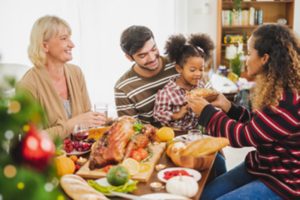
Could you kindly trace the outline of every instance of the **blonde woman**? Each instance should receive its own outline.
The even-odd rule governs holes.
[[[236,147],[252,146],[256,149],[250,152],[243,163],[230,171],[218,177],[207,185],[201,198],[206,200],[213,199],[223,200],[228,199],[300,199],[300,96],[300,45],[299,40],[291,30],[286,26],[272,24],[259,26],[253,33],[248,42],[248,55],[246,63],[248,75],[256,77],[256,86],[254,92],[253,105],[254,109],[252,113],[247,111],[245,108],[230,103],[223,95],[219,95],[215,101],[210,104],[202,98],[197,98],[189,99],[189,105],[196,114],[200,115],[199,123],[207,128],[208,132],[212,135],[226,137],[229,139],[231,146]],[[213,105],[221,108],[223,112],[214,108]]]
[[[89,127],[101,125],[105,122],[105,118],[101,113],[91,112],[91,106],[84,77],[79,67],[68,63],[72,58],[72,51],[74,44],[71,39],[71,29],[67,22],[60,18],[55,16],[45,16],[38,19],[33,26],[30,38],[30,44],[28,50],[29,57],[34,66],[23,77],[18,84],[17,88],[24,90],[31,94],[41,105],[45,112],[47,117],[47,125],[43,128],[53,137],[59,137],[64,138],[69,135],[77,124],[82,124]]]

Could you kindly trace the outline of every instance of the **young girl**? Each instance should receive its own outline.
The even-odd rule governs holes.
[[[254,112],[250,113],[245,108],[233,104],[226,99],[223,95],[219,94],[218,98],[210,104],[204,99],[199,97],[188,97],[189,105],[193,111],[199,115],[199,124],[204,125],[210,134],[217,137],[227,137],[233,147],[253,146],[255,150],[250,152],[243,163],[230,171],[214,180],[207,185],[202,195],[202,199],[208,200],[213,199],[223,200],[228,199],[300,199],[300,94],[300,40],[288,27],[276,24],[267,24],[259,27],[253,33],[248,42],[248,55],[246,63],[248,76],[255,77],[256,84],[254,91],[252,100]],[[214,108],[213,105],[221,108],[223,112]]]
[[[174,35],[170,37],[165,46],[166,52],[171,62],[175,62],[177,71],[180,75],[178,78],[172,79],[157,93],[153,116],[155,120],[159,122],[163,125],[179,128],[181,130],[186,131],[197,127],[198,123],[198,118],[188,107],[185,97],[187,92],[204,84],[201,84],[205,65],[205,62],[211,58],[212,52],[214,45],[210,37],[205,34],[193,34],[188,40],[182,35]]]

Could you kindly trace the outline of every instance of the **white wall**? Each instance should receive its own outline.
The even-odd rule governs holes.
[[[86,0],[0,0],[0,53],[2,56],[1,62],[6,63],[20,63],[32,66],[27,56],[27,49],[31,27],[36,19],[47,14],[56,15],[66,20],[70,25],[73,31],[72,39],[76,46],[73,51],[73,59],[71,63],[79,65],[82,69],[85,75],[91,100],[94,102],[99,101],[110,102],[110,108],[114,106],[113,86],[117,79],[132,65],[124,56],[119,46],[119,40],[121,32],[129,26],[135,24],[148,26],[154,33],[159,48],[163,53],[163,47],[167,37],[175,31],[175,4],[173,0]]]
[[[217,10],[217,0],[24,0],[0,0],[0,54],[3,56],[1,62],[6,62],[32,65],[27,57],[27,49],[31,28],[35,20],[40,17],[47,14],[56,15],[68,21],[73,31],[72,38],[76,46],[73,52],[73,59],[72,63],[79,65],[82,69],[85,75],[90,95],[92,102],[101,101],[110,102],[110,107],[114,107],[113,86],[116,81],[123,72],[130,68],[131,64],[124,56],[119,46],[119,38],[122,31],[128,26],[134,24],[146,25],[153,30],[159,48],[162,54],[164,52],[163,47],[167,38],[172,34],[177,33],[182,33],[187,34],[197,32],[208,33],[216,42]],[[295,0],[295,14],[294,29],[300,36],[300,0]]]
[[[294,16],[294,29],[295,31],[298,35],[300,38],[300,0],[295,0]]]

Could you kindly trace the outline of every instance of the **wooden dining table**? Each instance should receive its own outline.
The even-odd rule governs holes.
[[[158,171],[154,170],[148,182],[139,182],[137,187],[138,189],[132,193],[135,195],[139,195],[138,196],[146,194],[159,193],[166,193],[166,192],[165,188],[159,191],[155,191],[151,190],[150,185],[151,182],[158,182],[159,180],[157,176]],[[192,199],[196,200],[200,199],[201,195],[206,184],[209,179],[209,175],[210,175],[213,164],[216,157],[217,153],[215,153],[214,156],[210,156],[209,159],[209,167],[206,169],[201,171],[197,170],[201,173],[201,178],[199,182],[198,183],[199,188],[197,193]],[[167,153],[163,153],[162,157],[160,159],[157,164],[163,164],[167,166],[165,167],[176,167],[176,165],[170,160],[166,154]],[[108,197],[113,200],[121,199],[120,197]]]

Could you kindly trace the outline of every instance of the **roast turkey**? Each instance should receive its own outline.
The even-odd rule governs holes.
[[[109,164],[115,164],[119,163],[126,157],[128,157],[131,151],[139,147],[144,147],[148,145],[149,141],[153,139],[155,134],[155,130],[156,130],[153,126],[149,125],[145,125],[142,130],[138,135],[133,126],[137,123],[137,120],[131,117],[127,116],[123,116],[113,123],[113,124],[109,130],[105,132],[103,136],[93,145],[90,157],[89,168],[92,170],[96,168],[101,168]]]

